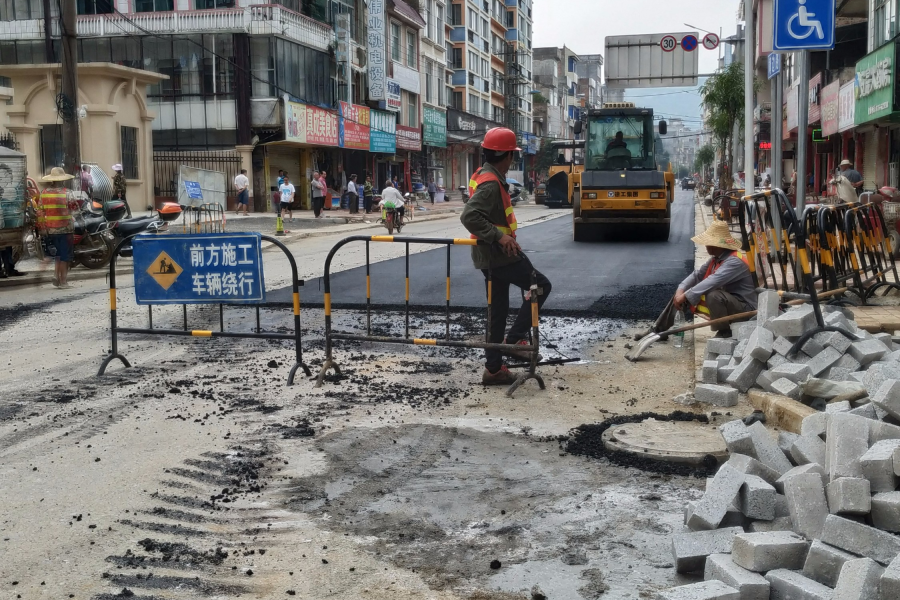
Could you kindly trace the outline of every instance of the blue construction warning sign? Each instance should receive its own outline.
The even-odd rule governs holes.
[[[261,235],[257,233],[212,233],[208,234],[173,235],[145,234],[134,237],[133,244],[135,293],[137,304],[252,304],[265,302]]]

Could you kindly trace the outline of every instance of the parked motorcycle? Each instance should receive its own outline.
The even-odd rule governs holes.
[[[134,236],[144,233],[154,233],[166,230],[169,223],[177,219],[182,213],[184,207],[172,202],[167,202],[162,205],[155,214],[144,217],[128,219],[117,223],[115,245],[119,244],[123,240],[129,240],[120,248],[119,256],[131,257],[133,253],[131,240]]]
[[[74,263],[79,263],[90,269],[98,269],[107,266],[111,258],[115,242],[114,230],[119,222],[107,220],[103,215],[96,216],[82,211],[74,215]]]

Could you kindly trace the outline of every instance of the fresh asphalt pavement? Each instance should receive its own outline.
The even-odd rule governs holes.
[[[626,232],[594,242],[576,243],[572,240],[571,218],[559,218],[520,229],[519,242],[534,266],[552,281],[553,291],[544,308],[544,312],[561,314],[584,313],[607,318],[653,318],[660,312],[678,284],[692,268],[694,251],[690,238],[693,234],[694,216],[693,193],[678,190],[673,208],[670,237],[666,242],[642,240],[638,231]],[[410,304],[418,307],[445,306],[447,249],[440,247],[433,250],[413,254],[409,256]],[[451,306],[468,308],[483,307],[485,302],[484,278],[473,267],[468,246],[452,246],[451,251]],[[371,264],[371,303],[374,307],[395,308],[404,305],[406,259],[402,257]],[[332,305],[336,307],[358,307],[366,303],[366,270],[364,266],[331,274]],[[305,306],[321,306],[323,302],[322,278],[307,280],[301,294]],[[290,288],[268,292],[268,303],[291,305]],[[513,288],[510,292],[512,299],[520,298],[520,292]]]

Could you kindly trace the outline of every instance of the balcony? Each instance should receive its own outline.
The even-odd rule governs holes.
[[[505,41],[518,41],[518,30],[514,28],[510,28],[505,33]]]
[[[150,34],[225,33],[246,33],[254,35],[278,35],[312,48],[325,52],[334,40],[334,31],[330,26],[277,5],[256,5],[243,8],[141,13],[131,13],[124,17],[113,14],[79,16],[77,22],[78,38],[136,36]],[[43,19],[18,21],[0,21],[0,40],[43,40]],[[55,37],[60,35],[59,20],[53,20],[52,32]]]
[[[453,86],[463,86],[467,85],[467,72],[464,70],[457,70],[453,73],[451,82]]]
[[[518,0],[505,0],[505,6],[510,7],[516,7],[520,4]]]
[[[466,42],[466,29],[463,27],[456,27],[452,29],[449,35],[450,42]]]

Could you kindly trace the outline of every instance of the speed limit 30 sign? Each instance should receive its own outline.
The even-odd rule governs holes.
[[[667,35],[661,39],[660,44],[661,49],[666,52],[673,52],[678,45],[678,43],[675,37],[671,35]]]

